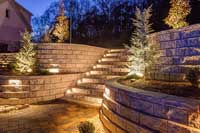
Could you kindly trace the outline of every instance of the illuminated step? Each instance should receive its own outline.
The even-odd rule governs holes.
[[[97,64],[101,64],[106,65],[104,64],[109,65],[124,65],[124,66],[128,64],[128,61],[104,61]]]
[[[78,93],[79,94],[92,95],[92,96],[103,97],[104,89],[95,89],[89,88],[91,89],[87,88],[75,87],[73,88],[72,89],[72,94]]]
[[[105,79],[95,78],[88,78],[90,77],[81,79],[81,83],[105,83]]]
[[[97,71],[101,71],[114,72],[121,72],[128,73],[129,71],[129,69],[127,68],[97,68],[93,70]]]
[[[115,78],[119,78],[121,76],[113,75],[92,75],[87,78],[97,78],[105,80],[109,80]]]
[[[89,83],[81,83],[83,84],[79,84],[78,86],[90,89],[103,89],[104,90],[105,89],[105,85],[103,84],[99,84],[91,83],[93,84]]]
[[[117,58],[110,58],[104,57],[106,58],[102,58],[101,61],[102,62],[110,61],[108,62],[112,61],[110,62],[121,61],[127,61],[127,59],[125,58],[123,59],[115,57]]]
[[[127,51],[124,49],[112,49],[107,52],[111,53],[121,53]]]
[[[126,67],[126,63],[125,65],[123,64],[114,65],[110,64],[98,64],[97,63],[96,68],[122,68]]]
[[[91,75],[106,75],[104,74],[111,75],[112,74],[113,75],[117,75],[122,76],[127,74],[127,72],[118,72],[104,71],[93,70],[89,73],[91,73]]]
[[[121,53],[108,53],[103,56],[108,58],[111,57],[116,57],[127,58],[129,56],[127,54]]]

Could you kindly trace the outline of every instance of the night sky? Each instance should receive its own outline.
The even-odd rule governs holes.
[[[22,5],[27,9],[33,13],[33,15],[39,15],[43,14],[43,13],[48,7],[51,3],[51,2],[56,1],[58,0],[15,0]]]

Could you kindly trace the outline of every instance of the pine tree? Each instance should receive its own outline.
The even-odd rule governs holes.
[[[69,22],[66,16],[65,15],[64,2],[61,0],[60,1],[59,14],[56,18],[56,21],[52,30],[51,29],[51,34],[52,40],[56,41],[54,42],[62,43],[69,39]]]
[[[16,61],[14,65],[14,71],[18,72],[22,74],[32,73],[31,72],[33,71],[36,61],[35,56],[36,54],[35,49],[33,43],[31,43],[32,38],[31,34],[27,31],[26,30],[22,36],[22,39],[21,44],[22,42],[22,47],[19,52],[19,53],[16,54]]]
[[[169,26],[174,28],[174,29],[183,27],[188,25],[188,23],[186,21],[186,17],[190,14],[191,10],[191,9],[190,5],[189,0],[171,0],[170,2],[171,6],[168,17],[164,20],[167,25],[169,25]]]
[[[138,8],[136,8],[135,19],[133,19],[133,25],[135,28],[134,32],[132,34],[131,41],[131,45],[125,45],[129,50],[129,51],[131,54],[128,59],[130,62],[130,64],[128,64],[130,71],[128,75],[135,75],[142,76],[144,75],[147,68],[148,67],[153,64],[156,59],[158,56],[157,52],[156,51],[157,48],[156,45],[151,44],[148,35],[153,32],[152,25],[150,22],[150,19],[152,15],[151,13],[152,9],[152,6],[148,7],[150,8],[145,9],[142,11]]]

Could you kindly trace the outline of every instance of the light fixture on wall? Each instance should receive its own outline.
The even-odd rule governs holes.
[[[106,88],[105,89],[105,95],[109,97],[110,97],[110,89]]]
[[[22,83],[22,82],[23,81],[19,80],[12,79],[8,81],[9,85],[14,87],[18,89],[21,89]]]
[[[51,66],[52,67],[48,69],[49,73],[56,74],[60,72],[59,65],[60,64],[50,64]]]
[[[51,68],[47,70],[50,72],[48,73],[51,73],[56,74],[60,72],[59,68]]]

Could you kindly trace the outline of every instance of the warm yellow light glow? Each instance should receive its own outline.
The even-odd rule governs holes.
[[[136,71],[136,75],[140,77],[143,77],[145,75],[143,73],[137,72]]]
[[[30,73],[32,72],[32,69],[31,68],[26,71]]]
[[[51,64],[52,67],[59,67],[59,64]]]
[[[20,88],[21,85],[22,87],[22,81],[20,80],[14,80],[12,79],[8,81],[9,83],[9,85],[14,86],[16,88]]]
[[[109,98],[110,96],[110,89],[106,88],[105,89],[105,93]]]
[[[86,75],[89,76],[90,74],[90,72],[87,72]]]
[[[55,73],[53,74],[59,73],[59,68],[50,68],[49,71],[51,73]]]
[[[72,92],[72,90],[68,89],[67,92],[67,94],[71,94]]]
[[[78,80],[77,83],[80,84],[83,82],[80,80]]]
[[[94,66],[93,65],[93,69],[96,69],[98,67]]]

